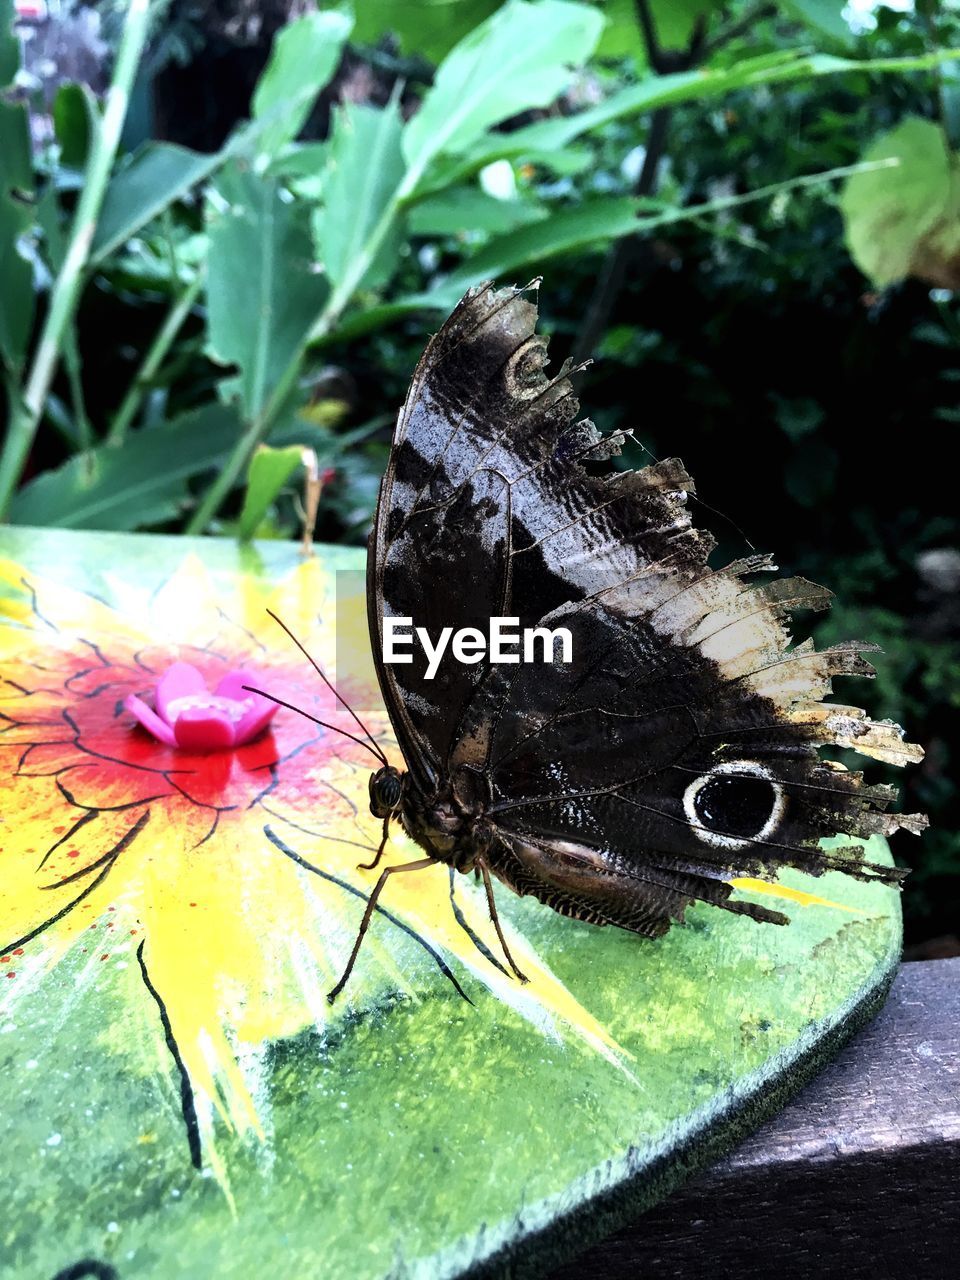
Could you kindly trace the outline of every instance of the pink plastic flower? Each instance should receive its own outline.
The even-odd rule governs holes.
[[[151,709],[138,695],[128,695],[124,701],[125,708],[157,739],[167,745],[196,753],[205,753],[239,747],[247,743],[265,728],[277,710],[277,704],[244,689],[244,685],[258,685],[258,677],[250,671],[234,670],[222,678],[211,694],[202,673],[189,663],[175,662],[159,679],[156,689],[156,710]]]

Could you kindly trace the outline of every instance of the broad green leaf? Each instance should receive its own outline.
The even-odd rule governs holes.
[[[174,143],[146,143],[132,158],[129,164],[114,175],[107,189],[94,238],[91,256],[93,262],[100,261],[222,164],[224,153],[200,154]]]
[[[463,153],[491,126],[525,109],[549,105],[571,81],[570,67],[586,61],[596,45],[604,22],[598,10],[562,0],[511,0],[454,48],[439,68],[433,85],[404,131],[403,152],[414,174],[422,173],[433,157],[444,152]]]
[[[489,164],[505,159],[517,164],[538,166],[558,176],[571,176],[582,172],[595,162],[594,151],[588,146],[541,147],[534,138],[531,145],[526,145],[527,128],[522,128],[510,133],[491,132],[479,140],[472,149],[463,156],[440,156],[432,163],[425,178],[416,188],[414,199],[419,201],[429,195],[442,193],[449,188],[469,180]]]
[[[313,269],[308,208],[284,198],[276,180],[256,176],[234,164],[223,170],[216,191],[226,207],[211,217],[207,283],[209,352],[218,363],[239,365],[239,387],[243,416],[249,421],[256,419],[304,342],[309,329],[327,294],[327,284]]]
[[[243,505],[238,525],[238,535],[243,542],[253,537],[273,502],[302,462],[303,451],[301,445],[292,445],[281,449],[260,445],[250,459]]]
[[[526,201],[497,199],[474,187],[464,186],[454,188],[427,198],[411,208],[409,216],[410,231],[415,235],[436,236],[456,235],[473,231],[496,235],[546,218],[549,212],[544,206]]]
[[[471,32],[500,6],[503,0],[418,0],[414,3],[400,3],[396,0],[361,0],[357,7],[356,24],[353,35],[355,43],[376,44],[383,35],[391,34],[397,38],[400,48],[405,54],[438,63],[456,43]]]
[[[309,12],[281,29],[275,38],[268,63],[256,86],[252,102],[252,116],[257,122],[276,115],[279,107],[282,113],[262,130],[257,141],[257,150],[262,155],[272,156],[297,136],[310,113],[317,95],[323,90],[338,66],[344,45],[353,25],[352,18],[342,11],[331,10],[320,12]]]
[[[323,179],[324,203],[316,215],[315,232],[320,258],[329,277],[335,285],[342,283],[363,253],[397,191],[405,169],[401,149],[402,121],[396,103],[380,108],[359,104],[342,106],[336,113],[330,147],[329,167]],[[396,266],[399,244],[399,228],[394,222],[354,286],[384,284]]]
[[[65,83],[58,89],[53,106],[53,118],[55,133],[60,149],[60,160],[63,165],[81,170],[86,164],[90,148],[100,129],[100,115],[96,99],[88,86],[75,83]]]
[[[794,17],[835,40],[849,44],[853,38],[853,33],[843,14],[847,6],[844,0],[782,0],[783,8]]]
[[[202,181],[208,178],[235,156],[249,155],[258,149],[261,136],[287,117],[290,107],[282,101],[275,104],[258,119],[239,126],[219,153],[201,154],[176,144],[166,143],[147,143],[136,152],[127,165],[115,173],[108,187],[93,242],[92,262],[100,261]]]
[[[25,107],[0,101],[0,362],[13,372],[21,367],[32,327],[34,308],[33,270],[20,250],[20,238],[30,227],[33,217],[33,175],[29,160],[29,134]],[[28,164],[22,164],[25,147]]]
[[[906,120],[890,132],[875,140],[864,155],[864,161],[891,161],[891,166],[853,175],[846,184],[841,201],[847,244],[857,265],[879,287],[913,275],[953,288],[960,282],[960,162],[949,146],[940,126],[931,121],[914,117]]]
[[[13,30],[15,11],[13,0],[0,0],[0,89],[5,89],[12,83],[20,67],[20,51],[19,42]]]
[[[629,56],[635,58],[640,65],[645,61],[643,41],[637,19],[637,12],[635,0],[601,0],[599,7],[605,18],[605,26],[596,51],[597,56],[601,58],[618,59]]]
[[[604,241],[633,233],[648,234],[657,228],[706,217],[758,201],[771,200],[789,191],[819,187],[849,176],[853,165],[774,183],[739,195],[722,196],[696,205],[658,206],[659,202],[640,197],[625,197],[597,199],[552,212],[542,221],[491,240],[442,282],[433,295],[451,306],[467,286],[510,272],[525,264],[533,265],[549,257],[600,244]]]
[[[449,311],[448,295],[441,292],[402,296],[394,300],[360,308],[349,312],[337,323],[336,330],[317,339],[316,346],[320,347],[335,342],[351,341],[389,325],[398,319],[420,311]]]
[[[392,412],[377,416],[358,426],[344,430],[334,430],[332,425],[326,421],[326,413],[317,413],[318,405],[312,405],[271,430],[269,437],[270,444],[279,449],[291,446],[312,448],[322,466],[340,464],[343,455],[360,454],[360,445],[368,443],[373,435],[395,425],[396,412]],[[345,402],[327,402],[330,419],[341,422],[350,408]]]
[[[595,154],[589,146],[577,146],[570,145],[559,151],[531,149],[523,154],[523,163],[539,167],[559,177],[567,177],[581,174],[595,163]]]
[[[394,34],[404,54],[437,63],[460,41],[501,6],[503,0],[420,0],[415,4],[398,4],[396,0],[363,0],[359,6],[353,35],[355,42],[373,44],[385,34]],[[633,57],[639,63],[644,62],[644,49],[636,17],[636,0],[593,0],[606,22],[596,53],[603,58]],[[669,8],[674,0],[656,0],[655,9]],[[667,27],[672,27],[668,14]]]
[[[653,0],[651,5],[658,41],[663,49],[682,49],[688,46],[693,36],[698,20],[705,19],[713,12],[720,12],[725,6],[718,0]]]
[[[33,272],[29,263],[21,254],[18,241],[31,225],[34,184],[28,117],[25,104],[6,99],[2,92],[15,76],[20,64],[19,45],[12,32],[13,0],[0,0],[0,363],[13,373],[19,372],[31,332],[34,310]]]
[[[267,171],[270,175],[282,177],[293,192],[309,200],[317,201],[322,197],[324,181],[327,173],[330,151],[329,142],[311,142],[303,144],[295,144],[288,147],[269,165]]]
[[[507,274],[526,264],[537,264],[553,256],[592,246],[630,233],[638,229],[638,214],[643,202],[630,196],[592,200],[551,213],[546,219],[491,240],[443,281],[443,298],[456,299],[471,285]]]
[[[24,486],[12,501],[11,521],[16,524],[111,530],[132,530],[180,517],[187,496],[186,483],[192,476],[216,468],[226,458],[242,427],[234,409],[213,403],[154,428],[132,433],[121,448],[104,444],[85,454],[78,454],[55,470],[45,472]]]
[[[960,50],[914,57],[861,60],[796,50],[742,60],[733,66],[648,77],[639,83],[616,91],[596,106],[568,116],[542,121],[505,133],[488,132],[473,140],[457,157],[446,160],[426,175],[416,188],[419,195],[462,180],[499,158],[523,159],[539,155],[561,154],[578,137],[615,121],[650,112],[661,107],[704,101],[736,90],[853,72],[896,73],[927,69],[960,57]]]
[[[606,24],[596,51],[598,57],[606,59],[618,59],[630,57],[639,71],[645,69],[647,64],[647,50],[639,22],[637,0],[595,0],[605,19]],[[651,0],[650,6],[659,43],[662,49],[682,49],[690,43],[696,20],[722,8],[718,0]]]

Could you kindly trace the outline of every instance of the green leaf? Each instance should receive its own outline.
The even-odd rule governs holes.
[[[606,59],[620,59],[632,55],[640,63],[645,62],[643,42],[637,19],[637,12],[635,0],[602,0],[601,9],[606,21],[605,27],[596,51],[598,57]]]
[[[238,524],[238,536],[243,541],[248,541],[253,537],[272,504],[294,472],[301,465],[303,451],[301,445],[293,445],[280,449],[261,444],[250,459],[243,506]]]
[[[698,20],[721,7],[718,0],[654,0],[651,5],[658,41],[664,49],[684,49],[691,43]]]
[[[646,49],[638,18],[636,0],[601,0],[601,5],[607,24],[597,51],[600,57],[619,58],[632,55],[638,67],[643,68],[646,64]],[[650,6],[659,45],[664,49],[684,49],[690,44],[697,21],[720,9],[719,0],[650,0]]]
[[[414,235],[435,236],[457,235],[471,231],[478,231],[490,234],[504,233],[547,217],[547,211],[542,205],[520,200],[500,200],[473,186],[460,186],[426,198],[409,211],[409,228]]]
[[[222,164],[223,153],[199,154],[174,143],[146,143],[137,151],[128,165],[116,173],[108,186],[94,238],[91,258],[94,263],[100,261]]]
[[[453,46],[497,10],[503,0],[419,0],[415,3],[399,3],[395,0],[362,0],[358,6],[354,39],[358,43],[375,44],[385,34],[394,34],[403,53],[422,57],[433,63],[439,62]]]
[[[396,103],[380,108],[358,104],[344,105],[336,113],[330,147],[329,167],[323,180],[324,206],[316,215],[315,232],[319,254],[328,275],[336,286],[346,278],[352,265],[362,253],[394,197],[404,173],[401,140],[403,124]],[[394,224],[355,286],[384,284],[393,273],[399,253],[399,228]]]
[[[697,205],[668,207],[651,210],[651,201],[641,197],[599,198],[553,212],[542,221],[491,240],[450,275],[431,296],[443,299],[444,304],[452,305],[467,286],[510,272],[525,264],[535,264],[546,258],[599,245],[608,240],[633,233],[647,234],[657,228],[704,217],[758,201],[771,199],[787,191],[819,187],[849,174],[851,166],[791,179],[739,195],[723,196]]]
[[[316,200],[321,197],[330,154],[329,142],[311,142],[302,144],[293,144],[284,149],[269,166],[267,172],[272,175],[284,177],[292,191],[309,199]]]
[[[602,15],[595,9],[561,0],[511,0],[454,48],[439,68],[432,88],[404,130],[403,151],[414,175],[422,173],[432,159],[441,152],[463,153],[491,126],[523,110],[551,104],[571,80],[570,66],[582,63],[596,47],[602,28]]]
[[[824,411],[817,401],[809,397],[785,397],[771,392],[775,417],[779,426],[792,441],[798,442],[815,430],[824,420]]]
[[[0,0],[0,89],[5,89],[14,79],[20,67],[20,51],[19,42],[13,31],[15,12],[13,0]]]
[[[258,417],[291,361],[295,358],[327,293],[327,284],[313,269],[308,208],[283,198],[276,180],[258,177],[234,164],[223,170],[216,191],[227,207],[211,218],[207,284],[209,353],[219,363],[239,365],[239,392],[244,417],[250,422]]]
[[[34,181],[27,110],[24,104],[7,100],[0,92],[0,361],[14,375],[20,370],[32,327],[34,310],[33,270],[18,248],[20,239],[33,222]],[[9,0],[0,0],[0,90],[13,79],[19,66],[19,46],[11,31],[12,7]]]
[[[821,507],[830,500],[834,493],[839,462],[836,450],[821,440],[815,438],[802,444],[787,464],[785,471],[785,486],[791,497],[800,505],[806,508]]]
[[[172,143],[147,143],[135,153],[129,163],[115,174],[108,186],[93,242],[92,261],[96,264],[202,181],[208,178],[233,157],[263,150],[259,139],[289,117],[290,108],[281,101],[264,108],[262,117],[239,127],[219,152],[205,155]]]
[[[334,331],[323,335],[315,343],[319,347],[335,342],[351,341],[392,324],[397,320],[420,311],[449,311],[449,301],[446,293],[439,291],[435,293],[406,295],[388,302],[380,303],[350,312],[340,320]]]
[[[442,282],[444,299],[458,298],[467,287],[485,280],[502,276],[525,264],[536,264],[548,258],[577,249],[584,249],[630,233],[638,229],[638,216],[643,201],[630,197],[596,199],[552,213],[545,220],[493,239]]]
[[[940,125],[915,117],[906,119],[893,130],[874,141],[864,154],[864,161],[897,161],[896,165],[853,175],[846,183],[841,202],[848,247],[858,266],[878,286],[888,285],[911,275],[948,287],[957,287],[960,270],[960,164],[956,155],[951,152]]]
[[[58,89],[53,106],[53,118],[55,134],[60,148],[60,162],[67,167],[82,169],[86,164],[91,145],[100,130],[100,116],[96,99],[88,86],[75,83],[65,83]]]
[[[853,32],[842,14],[846,6],[845,0],[783,0],[783,8],[798,20],[837,41],[849,44],[853,39]]]
[[[525,145],[525,139],[516,136],[527,132],[525,128],[509,134],[494,132],[479,140],[474,149],[462,157],[448,156],[439,157],[432,163],[424,181],[417,186],[413,199],[419,200],[473,178],[482,168],[503,158],[515,164],[536,165],[560,177],[573,176],[583,172],[596,162],[593,150],[587,146],[540,147],[535,140],[531,146]]]
[[[744,59],[729,67],[648,77],[639,83],[616,91],[595,107],[567,116],[542,121],[505,133],[488,132],[474,138],[466,148],[457,148],[458,159],[436,167],[442,172],[438,182],[432,170],[415,188],[421,194],[466,178],[499,158],[522,159],[539,155],[561,154],[576,138],[613,122],[650,112],[658,108],[708,100],[736,90],[852,72],[895,73],[926,69],[960,57],[960,50],[916,57],[861,60],[813,53],[801,49]]]
[[[131,530],[178,518],[187,499],[186,481],[193,476],[217,467],[225,459],[241,428],[235,409],[213,403],[151,429],[134,432],[121,448],[103,444],[90,452],[76,455],[56,470],[45,472],[24,486],[14,498],[11,509],[11,522],[17,524],[112,530]]]
[[[281,110],[281,114],[263,129],[256,143],[259,154],[272,156],[297,136],[309,115],[317,96],[327,84],[338,66],[344,45],[353,25],[352,17],[342,11],[329,10],[321,12],[311,12],[282,28],[275,38],[269,60],[257,84],[252,101],[252,114],[255,121],[262,121]]]

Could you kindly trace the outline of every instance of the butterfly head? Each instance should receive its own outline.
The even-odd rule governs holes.
[[[376,817],[382,819],[388,817],[398,809],[403,795],[404,787],[404,775],[394,767],[389,765],[381,768],[369,776],[370,812]]]

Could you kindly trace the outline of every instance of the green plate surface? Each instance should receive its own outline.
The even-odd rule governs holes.
[[[321,548],[310,565],[287,543],[241,551],[227,541],[6,529],[0,531],[0,1038],[0,1131],[7,1173],[0,1227],[0,1273],[45,1280],[84,1259],[125,1280],[191,1277],[435,1277],[541,1269],[657,1199],[774,1109],[882,1000],[900,955],[900,907],[895,891],[829,874],[817,880],[789,874],[766,900],[793,916],[786,929],[701,907],[658,943],[569,921],[502,890],[497,900],[530,987],[518,987],[494,963],[498,952],[475,884],[438,867],[390,882],[351,986],[331,1010],[323,996],[344,962],[373,878],[355,867],[378,834],[364,802],[369,765],[363,751],[287,712],[277,714],[270,737],[241,752],[199,759],[153,745],[121,706],[130,691],[147,697],[165,662],[180,656],[210,675],[241,666],[324,719],[338,714],[313,673],[263,611],[275,607],[326,664],[352,668],[346,682],[378,735],[387,725],[364,668],[360,552]]]

